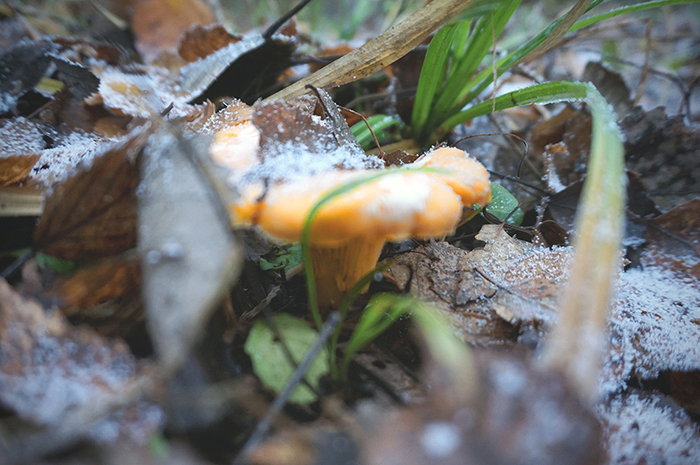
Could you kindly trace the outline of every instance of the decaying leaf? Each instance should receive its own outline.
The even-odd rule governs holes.
[[[123,411],[104,417],[112,412],[110,405],[135,386],[153,376],[147,363],[136,361],[124,342],[104,340],[88,329],[70,327],[59,312],[47,312],[38,303],[22,298],[4,280],[0,280],[0,348],[2,352],[0,363],[0,402],[24,418],[45,426],[58,428],[77,416],[94,421],[99,420],[90,431],[93,438],[111,441],[124,434],[140,442],[159,429],[163,419],[160,410],[152,405],[140,405],[139,409],[130,413]]]
[[[189,157],[184,151],[205,150],[162,127],[150,137],[142,155],[142,173],[138,202],[138,243],[142,256],[143,294],[148,325],[156,351],[165,372],[177,369],[184,360],[219,299],[238,273],[241,255],[228,227],[229,216]]]
[[[40,151],[45,147],[45,143],[40,132],[34,123],[22,117],[6,121],[0,129],[0,186],[4,186],[24,180],[30,173],[40,155]]]
[[[296,45],[289,38],[278,36],[268,40],[257,34],[219,49],[207,56],[184,66],[180,71],[180,88],[189,95],[190,101],[200,102],[208,99],[214,101],[221,97],[232,97],[240,99],[249,104],[253,103],[262,95],[270,93],[270,89],[275,83],[280,73],[290,65],[290,57]]]
[[[140,0],[134,3],[132,18],[132,29],[136,38],[136,47],[145,61],[152,61],[164,52],[176,53],[180,38],[187,29],[197,24],[206,25],[213,23],[215,19],[214,14],[206,3],[200,0],[180,0],[176,2],[165,0]]]
[[[60,279],[53,285],[53,292],[57,293],[61,300],[63,314],[72,314],[81,309],[85,309],[128,294],[139,297],[141,279],[139,257],[128,257],[128,258],[112,259],[85,267],[68,277]]]
[[[596,419],[556,374],[541,371],[516,357],[483,353],[477,357],[475,391],[468,400],[457,404],[450,402],[453,398],[439,384],[433,388],[426,405],[372,415],[368,407],[363,424],[368,425],[369,430],[364,438],[364,450],[368,464],[431,464],[435,463],[487,465],[500,464],[581,464],[600,463],[604,456],[599,440],[601,432]]]
[[[208,26],[200,25],[186,31],[180,41],[178,51],[179,55],[188,62],[192,62],[206,57],[212,53],[228,45],[242,40],[242,36],[236,36],[231,34],[221,25],[210,25]]]
[[[14,107],[19,99],[39,82],[48,68],[51,62],[50,52],[57,51],[58,47],[52,42],[47,40],[39,41],[22,41],[3,53],[0,57],[0,114],[4,114]]]
[[[112,146],[92,161],[91,165],[84,167],[56,187],[47,202],[34,233],[34,239],[38,248],[50,255],[71,260],[83,260],[122,252],[136,245],[136,188],[138,181],[136,159],[146,140],[149,127],[141,127],[133,130],[129,138]]]
[[[700,145],[700,132],[697,128],[685,126],[682,115],[668,117],[662,106],[647,112],[637,106],[620,124],[626,136],[625,151],[626,164],[628,169],[640,174],[640,180],[655,203],[661,207],[662,211],[667,211],[677,206],[694,199],[700,189],[700,157],[698,152]]]
[[[685,372],[700,369],[700,348],[697,342],[700,338],[700,281],[686,271],[662,266],[649,265],[642,269],[634,268],[621,274],[617,303],[612,309],[609,321],[611,347],[604,366],[601,389],[606,393],[621,390],[629,378],[654,379],[664,370]]]

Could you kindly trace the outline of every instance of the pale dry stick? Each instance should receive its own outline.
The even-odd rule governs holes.
[[[367,43],[309,76],[265,99],[265,101],[272,101],[282,99],[287,100],[301,96],[307,92],[306,86],[323,87],[340,86],[363,78],[391,64],[408,53],[422,42],[434,31],[456,16],[468,6],[472,4],[477,0],[434,0],[403,21]]]

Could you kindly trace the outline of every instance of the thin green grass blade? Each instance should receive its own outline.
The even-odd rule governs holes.
[[[601,21],[607,19],[621,15],[665,6],[696,3],[700,3],[700,0],[657,0],[653,1],[621,7],[599,15],[593,16],[579,21],[574,24],[568,32],[572,32],[584,28]]]
[[[473,83],[471,78],[488,53],[489,54],[493,45],[493,36],[499,36],[512,15],[520,4],[520,0],[512,0],[505,3],[491,14],[484,15],[478,22],[469,38],[469,42],[465,45],[467,52],[456,68],[449,73],[446,83],[435,105],[432,114],[434,120],[442,119],[440,115],[454,114],[455,110],[450,110],[456,107],[458,111],[464,104],[458,104],[469,91],[471,85],[477,85],[478,81]]]
[[[532,86],[496,97],[496,111],[523,105],[551,103],[560,100],[584,99],[586,95],[586,91],[582,83],[578,83],[566,81],[555,81]],[[441,124],[428,141],[436,141],[441,139],[453,128],[478,116],[488,114],[493,111],[493,101],[489,100],[478,104],[456,114]]]
[[[401,316],[409,312],[415,301],[413,297],[384,293],[373,296],[367,306],[364,310],[349,340],[344,352],[341,373],[343,377],[346,377],[348,368],[354,354],[377,337],[383,332]]]
[[[366,118],[367,124],[363,121],[361,121],[355,124],[350,128],[353,134],[364,150],[368,150],[374,142],[370,128],[380,140],[384,137],[382,133],[387,129],[396,126],[401,126],[403,123],[399,120],[391,116],[383,114],[378,114]]]
[[[411,123],[413,134],[422,132],[431,110],[436,94],[444,79],[448,61],[450,48],[458,28],[454,25],[442,27],[434,37],[429,44],[423,66],[422,66],[413,109]]]
[[[530,55],[551,36],[560,25],[566,16],[562,16],[537,34],[525,44],[512,52],[497,62],[497,76],[501,75],[520,62],[528,59],[528,55]],[[473,77],[468,85],[463,88],[467,92],[463,92],[461,98],[454,106],[444,113],[452,115],[457,113],[463,106],[472,101],[486,89],[493,81],[493,70],[490,68],[486,68]],[[586,13],[602,2],[602,0],[596,0],[586,9]]]

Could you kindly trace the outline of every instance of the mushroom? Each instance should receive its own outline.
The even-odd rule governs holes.
[[[453,232],[466,213],[488,203],[491,197],[488,173],[481,164],[459,149],[446,147],[431,151],[403,169],[389,168],[387,174],[361,185],[323,205],[318,211],[310,227],[309,240],[319,305],[328,307],[339,304],[349,289],[362,277],[375,267],[385,243],[412,237],[422,239],[442,237]],[[273,180],[249,175],[254,169],[243,175],[237,173],[236,178],[243,181],[239,185],[239,198],[231,207],[233,225],[245,227],[257,226],[272,240],[279,243],[299,242],[304,223],[314,205],[331,189],[376,173],[377,169],[329,169],[303,176]],[[231,142],[231,134],[223,133],[214,140],[211,153],[221,153]],[[232,160],[232,167],[250,166],[252,160],[247,150],[243,150],[245,160]],[[435,170],[411,170],[423,167]]]

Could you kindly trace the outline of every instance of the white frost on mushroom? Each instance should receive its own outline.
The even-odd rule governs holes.
[[[426,173],[416,173],[410,178],[411,182],[407,182],[406,177],[397,174],[384,176],[375,183],[376,192],[375,199],[363,207],[363,214],[372,217],[383,218],[388,222],[402,222],[410,220],[426,208],[426,204],[431,193],[431,186],[428,181]]]

